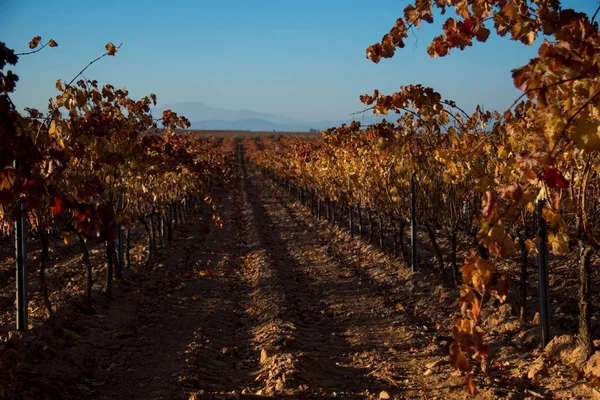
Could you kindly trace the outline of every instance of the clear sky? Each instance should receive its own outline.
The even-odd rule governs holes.
[[[497,37],[441,59],[431,59],[426,53],[427,44],[440,30],[441,19],[409,38],[406,47],[393,58],[375,64],[365,58],[365,48],[380,40],[393,24],[408,2],[400,0],[302,0],[231,0],[225,1],[139,0],[101,1],[77,0],[58,1],[0,0],[0,40],[19,52],[26,51],[29,40],[36,35],[57,40],[59,47],[21,58],[14,70],[21,78],[13,98],[18,107],[30,106],[45,110],[48,98],[56,94],[55,83],[57,79],[69,80],[90,61],[103,53],[106,42],[124,43],[116,57],[106,58],[92,66],[86,73],[87,78],[129,89],[131,95],[137,98],[152,92],[157,95],[160,104],[200,101],[214,107],[233,109],[248,109],[279,114],[306,120],[339,119],[364,108],[357,97],[377,89],[389,94],[405,84],[418,83],[431,86],[464,108],[471,109],[477,104],[503,110],[520,94],[513,86],[510,71],[536,55],[537,45],[530,47]],[[598,4],[597,0],[569,0],[561,3],[592,15]]]

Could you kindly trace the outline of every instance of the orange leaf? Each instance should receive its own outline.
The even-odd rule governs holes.
[[[41,37],[39,36],[35,36],[29,43],[29,47],[30,49],[34,49],[37,47],[41,40]]]
[[[462,380],[461,385],[464,386],[471,396],[473,396],[475,395],[477,391],[475,386],[471,377],[466,377]]]
[[[450,363],[454,368],[464,372],[469,372],[473,369],[471,364],[457,343],[453,343],[450,348]]]
[[[469,316],[469,318],[476,319],[478,318],[480,311],[480,302],[471,288],[468,288],[465,294],[460,297],[459,302],[462,303],[462,311],[464,314]]]
[[[110,43],[106,44],[105,49],[107,50],[107,54],[110,56],[112,56],[116,55],[118,49],[113,44],[109,42]]]

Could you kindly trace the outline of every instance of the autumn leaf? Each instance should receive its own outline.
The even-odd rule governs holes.
[[[528,238],[525,242],[526,247],[529,254],[536,255],[538,254],[537,245],[540,241],[540,239],[541,238],[537,237],[533,240],[529,239]]]
[[[74,233],[68,232],[64,234],[64,241],[65,245],[69,245],[74,241],[75,237]]]
[[[39,36],[35,36],[29,43],[29,48],[31,49],[35,49],[39,44],[41,40],[41,37]]]
[[[76,219],[80,221],[81,221],[86,217],[86,213],[89,217],[91,214],[91,212],[90,211],[85,209],[80,206],[79,206],[73,210],[73,214]]]
[[[457,343],[453,343],[450,347],[450,363],[454,368],[459,370],[463,372],[469,372],[473,369],[471,364],[462,351]]]
[[[588,152],[600,151],[600,121],[590,121],[586,120],[584,121],[580,121],[575,127],[575,129],[572,135],[573,138],[577,147]]]
[[[52,39],[48,42],[48,45],[51,47],[56,47],[58,46],[57,42]]]
[[[487,191],[483,199],[482,204],[482,214],[485,219],[489,222],[498,217],[498,214],[496,202],[496,194],[492,191]]]
[[[498,187],[498,192],[502,198],[510,200],[516,203],[522,198],[522,188],[516,184],[510,185],[502,185]],[[501,157],[500,155],[499,153],[499,157]]]
[[[506,297],[510,289],[510,277],[506,274],[502,274],[490,291],[492,295],[498,299],[502,304],[506,299]]]
[[[469,375],[468,377],[463,378],[462,383],[461,381],[461,386],[463,386],[471,396],[474,396],[477,392],[476,388],[472,379]]]
[[[521,37],[521,42],[529,46],[530,46],[534,43],[535,39],[535,33],[533,30],[528,32]]]
[[[514,241],[510,235],[506,234],[503,238],[500,251],[500,255],[503,257],[512,257],[516,255],[516,250],[515,246]]]
[[[553,188],[557,187],[561,189],[564,189],[568,187],[569,183],[559,171],[554,168],[547,168],[544,172],[542,179],[549,188]]]
[[[50,125],[48,132],[49,135],[52,136],[58,136],[58,131],[56,126],[56,122],[53,120]]]
[[[491,254],[503,256],[503,257],[516,255],[515,245],[513,240],[510,235],[506,233],[503,224],[497,224],[492,227],[489,231],[487,236],[485,242]]]
[[[107,50],[107,54],[110,56],[115,56],[118,50],[116,46],[115,46],[110,42],[106,44],[105,49]]]
[[[198,272],[199,276],[212,276],[214,275],[214,271],[212,270],[201,270]]]
[[[486,42],[488,39],[490,35],[491,31],[483,26],[484,25],[480,26],[476,33],[476,39],[481,42]]]
[[[464,285],[464,288],[461,288],[461,293],[462,295],[459,299],[459,303],[463,304],[461,309],[462,313],[472,319],[476,319],[479,317],[480,309],[480,304],[479,300],[472,289],[466,285]]]
[[[548,242],[551,246],[553,254],[557,255],[561,255],[563,256],[569,254],[569,238],[567,234],[563,232],[559,232],[555,233],[551,231],[548,235]]]
[[[7,190],[12,188],[12,184],[11,180],[14,180],[14,177],[11,178],[10,173],[6,172],[0,171],[0,190],[2,190],[7,189]]]
[[[53,214],[58,215],[62,213],[65,207],[65,202],[61,199],[57,197],[53,197],[52,199],[52,203],[50,206],[50,210],[51,210]]]

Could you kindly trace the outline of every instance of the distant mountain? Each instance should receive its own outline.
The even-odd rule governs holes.
[[[179,103],[166,105],[157,109],[155,114],[157,118],[166,108],[184,116],[190,120],[192,129],[221,130],[277,131],[288,132],[301,132],[313,129],[322,130],[348,123],[355,119],[366,125],[378,122],[382,119],[365,112],[365,116],[358,114],[345,120],[304,121],[285,116],[249,110],[230,110],[215,108],[199,102],[193,103]]]
[[[301,122],[290,117],[248,110],[231,110],[212,107],[200,102],[192,103],[178,103],[166,105],[157,109],[161,114],[164,109],[169,109],[182,115],[192,121],[214,120],[233,121],[257,119],[261,119],[267,121],[284,124],[291,123],[291,124]]]
[[[204,120],[192,122],[191,127],[192,129],[209,130],[239,130],[262,131],[307,131],[312,128],[314,128],[303,124],[291,124],[277,123],[258,118],[245,118],[247,119],[233,120],[224,120],[216,119]]]

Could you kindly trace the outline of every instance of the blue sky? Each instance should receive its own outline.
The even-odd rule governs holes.
[[[103,53],[106,42],[124,45],[116,57],[106,58],[92,66],[86,73],[87,78],[129,89],[131,95],[136,98],[154,92],[161,104],[200,101],[214,107],[270,112],[305,120],[342,119],[364,107],[357,98],[376,89],[389,94],[404,84],[418,83],[430,86],[468,110],[480,103],[487,108],[504,110],[519,94],[512,84],[510,71],[536,55],[536,46],[530,47],[497,37],[441,59],[431,59],[426,53],[427,44],[440,30],[441,19],[410,37],[405,48],[392,59],[375,64],[365,58],[365,47],[380,40],[393,24],[408,2],[400,0],[290,1],[284,0],[172,1],[65,1],[1,0],[0,5],[0,39],[19,52],[26,51],[29,40],[37,34],[46,39],[55,38],[59,47],[21,58],[14,70],[21,78],[13,98],[18,107],[30,106],[45,110],[48,98],[57,94],[54,85],[57,79],[69,80],[90,61]],[[599,3],[595,0],[569,0],[562,4],[592,14]]]

